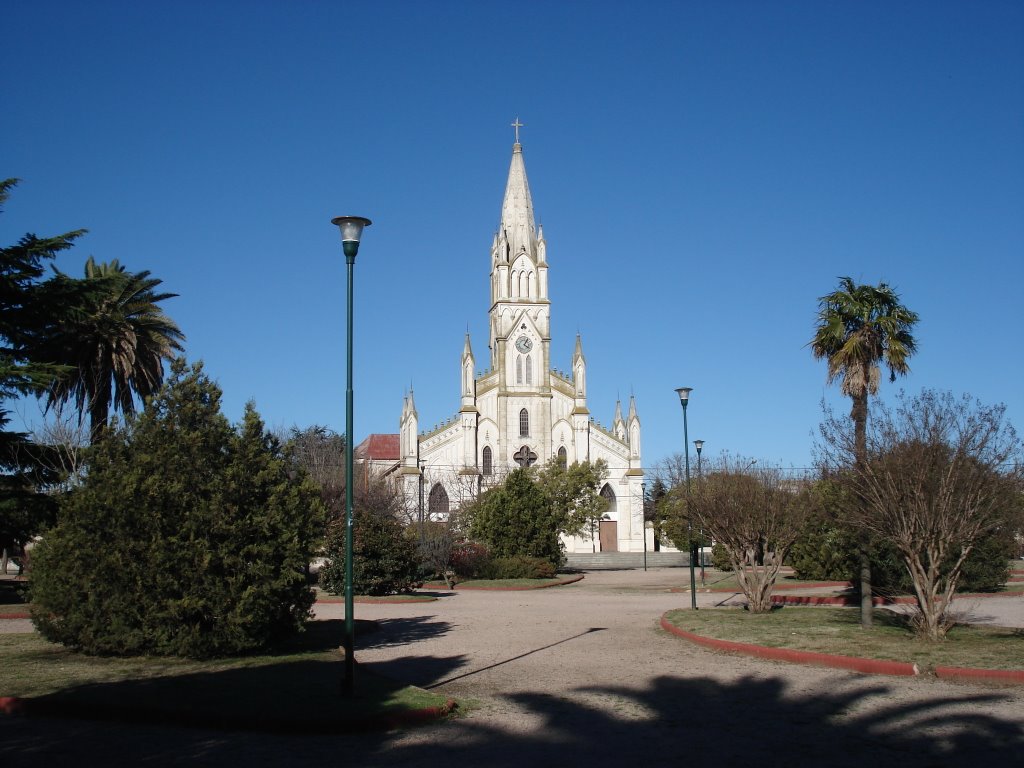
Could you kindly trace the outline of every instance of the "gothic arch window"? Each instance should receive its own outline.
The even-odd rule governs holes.
[[[516,360],[516,384],[522,385],[523,381],[522,356],[517,355]]]
[[[557,455],[558,462],[563,468],[567,468],[567,452],[565,447],[561,446],[558,450]]]
[[[606,515],[614,515],[616,511],[616,496],[610,485],[606,483],[602,488],[599,495],[604,498],[609,503],[606,511]]]
[[[536,290],[536,285],[535,274],[532,270],[528,274],[528,290],[531,297],[535,296]]]
[[[492,449],[488,446],[484,446],[482,453],[482,474],[488,476],[493,475],[493,466]]]
[[[517,271],[513,271],[511,275],[511,290],[513,298],[518,297],[519,293],[519,275]]]
[[[519,295],[525,297],[529,296],[528,289],[528,276],[525,270],[520,273],[519,278]]]
[[[526,358],[526,363],[525,367],[526,373],[526,384],[532,384],[532,355],[528,355]]]
[[[447,515],[449,511],[449,497],[443,486],[439,482],[432,487],[429,495],[428,508],[428,513],[432,515]]]
[[[529,427],[529,414],[527,408],[522,408],[519,414],[519,422],[520,436],[525,437],[530,435]]]

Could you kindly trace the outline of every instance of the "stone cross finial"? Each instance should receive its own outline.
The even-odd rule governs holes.
[[[519,145],[519,128],[524,126],[524,124],[520,123],[518,117],[516,117],[515,122],[511,125],[515,130],[515,143]]]

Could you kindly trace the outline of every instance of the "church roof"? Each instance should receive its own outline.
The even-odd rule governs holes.
[[[362,460],[381,461],[398,461],[401,457],[399,434],[371,434],[356,447],[354,455]]]
[[[517,140],[513,147],[513,151],[502,209],[499,232],[504,232],[509,244],[510,259],[514,260],[524,249],[532,258],[536,258],[534,246],[536,239],[536,227],[531,195],[526,174],[521,145]]]

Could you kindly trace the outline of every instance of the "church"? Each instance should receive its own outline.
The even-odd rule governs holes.
[[[582,339],[577,333],[570,372],[552,369],[552,317],[555,309],[549,294],[549,261],[543,229],[536,226],[517,120],[513,125],[516,131],[499,224],[490,246],[488,366],[479,373],[469,334],[464,338],[458,375],[459,411],[433,429],[421,432],[412,391],[405,395],[400,422],[397,479],[405,497],[432,519],[444,518],[450,510],[500,482],[512,469],[558,460],[567,463],[603,460],[607,466],[600,493],[608,500],[608,510],[593,536],[562,538],[567,552],[644,551],[640,422],[632,396],[625,419],[618,402],[610,429],[592,419],[587,400],[587,366]]]

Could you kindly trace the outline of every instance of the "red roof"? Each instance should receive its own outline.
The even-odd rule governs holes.
[[[355,455],[361,459],[375,461],[397,461],[401,458],[400,449],[400,434],[371,434],[355,448]]]

